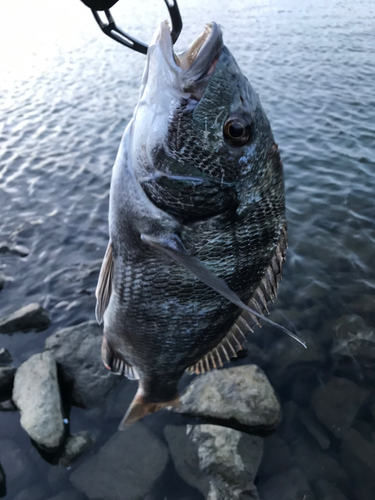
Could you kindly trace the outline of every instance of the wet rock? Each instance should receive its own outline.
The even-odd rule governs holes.
[[[345,432],[343,437],[342,444],[342,448],[344,452],[349,451],[353,454],[375,473],[375,433],[372,433],[372,441],[365,440],[358,431],[354,429],[350,429]]]
[[[13,391],[12,390],[14,377],[16,372],[16,368],[15,367],[7,366],[0,366],[0,396],[4,393]]]
[[[348,500],[346,496],[344,496],[342,492],[329,482],[325,480],[319,480],[314,484],[314,488],[316,495],[317,499],[322,500]]]
[[[35,474],[35,472],[30,461],[16,443],[8,439],[0,440],[0,462],[3,466],[6,478],[7,486],[16,484],[20,488],[25,487],[31,481]]]
[[[22,257],[28,256],[30,252],[28,248],[22,245],[15,244],[15,245],[5,242],[0,242],[0,254],[2,254],[9,253],[18,255]]]
[[[17,409],[11,399],[7,399],[9,400],[0,401],[0,411],[16,411]]]
[[[82,431],[70,436],[69,436],[65,444],[65,449],[63,454],[60,460],[60,464],[65,467],[67,467],[85,453],[92,445],[92,439],[87,431]]]
[[[317,417],[324,426],[333,433],[336,437],[340,437],[351,425],[357,412],[369,395],[369,391],[360,388],[352,381],[343,378],[333,377],[327,384],[319,387],[312,393],[311,404]]]
[[[0,463],[0,498],[4,497],[6,494],[6,478],[5,473]]]
[[[207,498],[213,500],[258,499],[257,490],[253,483],[262,457],[263,447],[263,439],[258,436],[254,436],[232,429],[216,425],[205,424],[193,426],[188,426],[188,435],[197,446],[200,468],[208,477],[210,481],[210,490]]]
[[[345,492],[350,486],[350,479],[339,463],[331,456],[326,452],[323,453],[317,442],[311,437],[304,438],[300,434],[298,438],[290,443],[290,447],[293,457],[294,462],[303,473],[307,480],[311,483],[320,479],[324,479],[330,482]]]
[[[64,491],[54,496],[47,499],[48,500],[86,500],[86,497],[81,493],[75,490],[67,490],[69,491]]]
[[[304,475],[300,469],[296,468],[289,469],[291,470],[283,472],[268,479],[263,485],[259,485],[259,491],[262,500],[315,500],[315,497]]]
[[[300,419],[304,426],[317,441],[322,449],[328,449],[331,443],[327,433],[321,425],[308,410],[302,409],[300,412]]]
[[[46,498],[47,494],[46,490],[39,484],[35,484],[33,485],[28,487],[23,490],[16,495],[13,499],[14,500],[43,500]]]
[[[7,349],[3,348],[1,348],[0,351],[0,366],[7,366],[11,364],[12,363],[12,359],[11,355]]]
[[[210,418],[225,421],[229,424],[234,424],[256,428],[273,428],[280,421],[280,406],[273,389],[263,371],[255,365],[248,365],[208,372],[194,379],[185,392],[181,397],[181,407],[175,411],[205,418]]]
[[[60,330],[48,337],[45,344],[45,348],[51,352],[56,360],[63,380],[68,386],[74,404],[88,408],[99,404],[118,381],[119,377],[113,374],[104,367],[101,356],[102,329],[95,321],[91,321]]]
[[[45,329],[50,325],[50,320],[47,312],[37,303],[32,303],[27,305],[5,317],[0,320],[0,333],[12,333],[20,331],[27,331],[33,329],[40,331]]]
[[[98,453],[85,461],[71,474],[70,479],[74,486],[84,493],[90,499],[113,500],[124,500],[124,492],[126,492],[126,500],[140,500],[145,496],[162,473],[168,461],[168,451],[164,444],[141,424],[137,423],[124,431],[115,433],[103,446]]]
[[[164,430],[164,434],[168,443],[172,458],[177,472],[185,482],[201,491],[206,498],[209,490],[209,480],[205,474],[199,468],[199,461],[196,447],[187,435],[187,430],[185,426],[177,426],[167,425]]]
[[[375,360],[375,329],[367,326],[361,317],[354,315],[344,315],[335,322],[333,329],[335,333],[332,348],[332,353],[335,355],[347,356],[357,358],[362,358],[368,360]]]
[[[262,475],[269,477],[280,473],[293,467],[293,458],[288,443],[277,435],[268,436],[264,441],[264,451],[260,469]]]
[[[43,352],[45,353],[35,354],[20,366],[16,373],[14,383],[13,400],[21,413],[21,425],[33,440],[40,446],[47,449],[53,449],[59,447],[64,435],[64,428],[60,394],[58,385],[56,364],[54,359],[50,352]]]

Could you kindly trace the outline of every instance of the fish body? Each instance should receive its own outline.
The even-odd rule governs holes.
[[[283,170],[270,125],[257,95],[239,68],[233,56],[224,45],[220,28],[213,22],[185,53],[179,56],[174,55],[168,26],[163,22],[149,49],[138,103],[131,121],[125,131],[113,170],[110,193],[109,224],[110,239],[97,286],[97,318],[104,322],[103,361],[112,371],[139,380],[139,390],[122,424],[127,424],[176,400],[178,382],[186,369],[198,373],[223,365],[223,361],[235,356],[251,327],[267,308],[267,301],[275,298],[285,256],[286,240]]]

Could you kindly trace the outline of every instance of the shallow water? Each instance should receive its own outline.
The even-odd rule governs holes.
[[[258,93],[270,120],[285,166],[286,197],[290,244],[278,301],[272,307],[272,318],[310,338],[310,352],[319,351],[315,356],[303,353],[300,346],[266,326],[253,337],[268,355],[258,361],[269,376],[284,407],[284,422],[275,435],[290,445],[293,465],[309,449],[311,463],[329,457],[350,476],[344,492],[347,499],[365,500],[375,497],[372,467],[358,465],[352,473],[340,442],[332,439],[328,449],[321,449],[299,421],[298,411],[310,408],[311,393],[333,375],[349,379],[373,392],[374,360],[332,355],[333,333],[344,315],[358,314],[369,328],[375,324],[375,286],[375,98],[375,5],[373,1],[262,1],[204,2],[179,0],[185,27],[177,46],[184,48],[201,30],[204,23],[214,19],[224,27],[224,40]],[[0,240],[26,245],[30,250],[28,258],[6,253],[0,256],[0,270],[10,278],[0,293],[0,316],[31,302],[41,302],[51,315],[51,326],[43,333],[1,335],[0,346],[8,348],[17,366],[44,347],[45,338],[57,329],[94,318],[94,293],[99,265],[107,244],[108,191],[112,166],[123,130],[134,109],[145,57],[128,50],[101,34],[88,10],[77,0],[64,2],[64,7],[40,0],[29,3],[18,0],[2,8],[0,27]],[[38,484],[45,488],[45,499],[71,487],[68,472],[44,462],[19,425],[19,413],[0,413],[0,440],[11,439],[27,459],[32,472],[24,483],[8,478],[8,500],[30,485]],[[110,412],[117,391],[126,393],[121,407],[125,410],[135,389],[134,383],[124,381],[100,408],[87,412],[74,408],[70,415],[71,431],[87,429],[95,439],[93,454],[116,430],[120,416]],[[163,1],[122,2],[113,9],[123,28],[142,40],[149,41],[158,21],[167,17]],[[201,499],[202,495],[182,482],[171,464],[150,493],[150,499]],[[374,401],[373,393],[352,424],[363,435],[375,430],[375,421],[369,410]],[[313,471],[309,464],[300,466],[319,499],[317,483],[324,479],[335,483],[325,468]],[[145,424],[161,437],[164,424],[185,420],[162,413],[146,419]],[[264,461],[258,473],[259,491],[273,473]],[[266,446],[266,458],[272,454],[272,438]],[[6,472],[14,465],[1,461]]]

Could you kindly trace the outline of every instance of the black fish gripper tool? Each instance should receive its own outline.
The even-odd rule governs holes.
[[[131,49],[144,54],[147,54],[148,46],[126,33],[117,26],[109,10],[118,0],[82,0],[83,3],[91,9],[95,19],[103,32],[114,40]],[[181,32],[183,25],[179,9],[176,0],[164,0],[170,15],[172,27],[171,34],[173,44],[176,42]],[[103,22],[99,14],[99,11],[104,11],[107,22]]]

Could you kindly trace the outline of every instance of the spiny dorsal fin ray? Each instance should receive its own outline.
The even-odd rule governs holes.
[[[155,239],[145,235],[141,235],[142,240],[157,248],[182,265],[198,278],[198,279],[217,292],[242,309],[247,311],[250,315],[263,320],[281,330],[293,338],[300,343],[306,348],[305,342],[296,335],[291,332],[284,327],[263,316],[262,312],[258,312],[244,303],[227,285],[224,280],[218,277],[210,270],[198,259],[188,254],[182,242],[177,235],[172,235]]]
[[[95,295],[97,299],[96,309],[95,312],[97,321],[100,325],[103,320],[103,316],[109,302],[112,290],[113,265],[112,244],[110,239],[107,248],[102,264],[96,289]]]
[[[102,348],[102,359],[105,366],[114,373],[119,375],[123,375],[132,380],[138,380],[139,376],[135,368],[118,354],[110,345],[105,337],[103,335]]]

